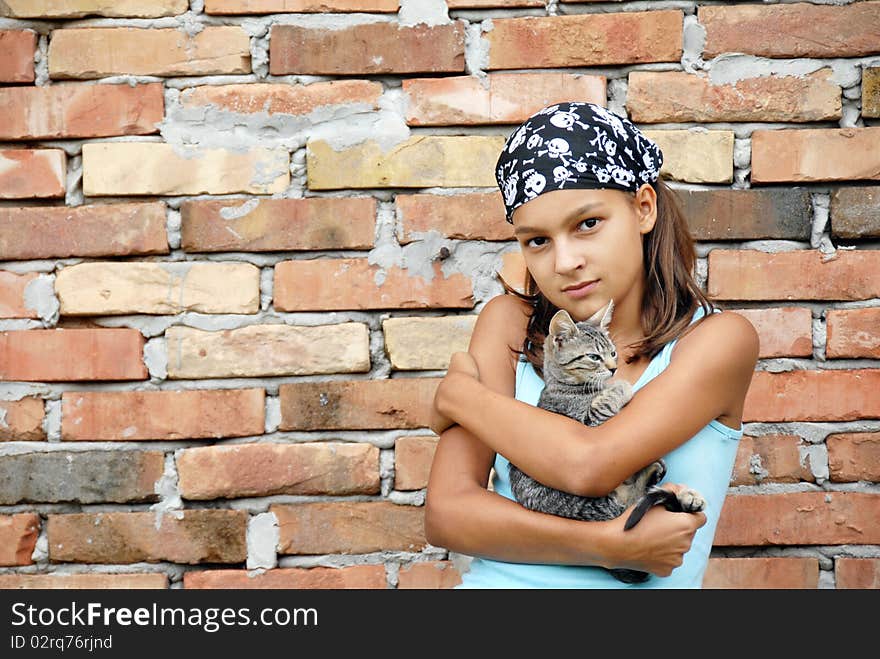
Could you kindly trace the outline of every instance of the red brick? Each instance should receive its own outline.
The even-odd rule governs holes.
[[[880,589],[880,558],[867,558],[863,559],[840,557],[835,560],[835,576],[837,589]]]
[[[873,274],[880,269],[880,250],[852,251],[838,250],[833,259],[823,260],[823,254],[817,250],[804,250],[776,253],[770,253],[754,250],[726,250],[716,249],[709,252],[708,292],[711,297],[720,300],[856,300],[880,297],[880,280]]]
[[[726,498],[714,539],[715,546],[817,545],[839,545],[848,544],[871,545],[880,543],[880,526],[876,523],[880,514],[880,495],[854,492],[805,492],[797,493],[749,495],[731,495]]]
[[[79,590],[83,589],[100,590],[167,589],[169,580],[167,575],[159,573],[145,573],[141,574],[125,573],[114,574],[100,573],[85,573],[81,574],[0,574],[0,589],[68,589]]]
[[[702,585],[703,589],[818,589],[819,566],[818,559],[809,557],[793,558],[755,557],[757,558],[710,558]]]
[[[834,482],[850,482],[861,481],[880,482],[880,433],[859,432],[857,433],[845,433],[829,435],[826,439],[830,476],[830,480]]]
[[[439,437],[433,436],[411,436],[399,437],[395,443],[395,481],[394,488],[398,490],[418,490],[427,487],[433,457]]]
[[[489,74],[484,80],[472,75],[440,78],[409,79],[403,81],[406,109],[406,120],[409,125],[455,125],[516,124],[522,122],[535,112],[551,104],[566,101],[574,98],[606,106],[606,80],[604,76],[558,73],[525,73],[505,74]]]
[[[801,449],[806,447],[798,436],[786,435],[765,435],[758,437],[744,436],[740,442],[730,482],[732,486],[753,485],[769,482],[778,482],[795,483],[804,481],[815,482],[815,478],[811,472],[808,459],[801,457]],[[757,462],[760,473],[752,473],[752,462]]]
[[[880,387],[880,369],[856,370],[794,371],[781,373],[759,372],[754,373],[745,401],[743,422],[840,421],[880,418],[880,398],[876,395]]]
[[[0,380],[45,381],[145,380],[150,376],[143,361],[144,336],[137,329],[119,328],[95,329],[41,329],[0,332]]]
[[[543,0],[446,0],[446,4],[449,9],[482,8],[503,8],[526,7],[537,7],[544,8],[545,4]]]
[[[188,0],[125,0],[114,2],[103,0],[5,0],[3,3],[4,15],[17,18],[55,19],[64,18],[79,18],[96,16],[149,18],[178,15],[184,13],[188,7]]]
[[[147,203],[96,204],[73,207],[36,207],[16,208],[0,207],[0,259],[17,260],[76,257],[118,256],[160,254],[169,254],[164,203]]]
[[[324,198],[311,197],[299,199],[197,200],[184,202],[181,206],[181,246],[187,252],[327,250],[340,249],[362,250],[372,248],[375,242],[376,200],[370,197]]]
[[[84,84],[74,83],[34,87],[20,87],[0,88],[0,139],[16,140],[127,135],[144,135],[158,132],[157,123],[162,121],[164,116],[164,97],[162,83],[151,83],[132,86],[125,84]]]
[[[397,13],[399,6],[399,0],[205,0],[205,14],[239,14],[300,13],[347,13],[351,12],[360,13]]]
[[[880,2],[858,2],[845,6],[818,6],[803,1],[793,4],[718,6],[699,6],[697,18],[707,33],[702,58],[708,59],[727,52],[744,53],[772,58],[823,57],[856,57],[880,52]]]
[[[0,199],[65,197],[66,157],[65,152],[59,149],[0,149]]]
[[[827,334],[826,347],[826,358],[880,358],[880,308],[866,308],[864,309],[829,310],[826,313]]]
[[[445,276],[438,261],[434,263],[433,278],[429,280],[398,267],[383,268],[369,263],[367,259],[325,259],[282,261],[274,267],[273,303],[277,310],[295,312],[299,311],[445,308],[471,309],[474,305],[473,292],[469,276],[458,273]]]
[[[492,19],[493,28],[482,36],[490,43],[488,69],[518,69],[590,66],[647,62],[679,62],[682,51],[683,13],[679,10],[654,10],[639,12]]]
[[[866,180],[880,180],[880,151],[876,147],[880,137],[880,126],[860,128],[847,128],[768,130],[754,130],[751,137],[751,183],[800,182]]]
[[[275,495],[279,494],[302,495],[326,494],[333,495],[380,494],[379,463],[379,448],[365,443],[327,442],[312,442],[289,445],[267,444],[246,444],[185,449],[176,456],[180,494],[185,498],[201,500]]]
[[[400,569],[399,574],[398,589],[450,589],[461,583],[461,575],[450,561],[430,561],[414,563]]]
[[[709,76],[676,71],[660,72],[636,71],[629,73],[626,106],[631,120],[638,123],[688,122],[731,122],[742,121],[765,122],[805,122],[837,119],[841,117],[840,87],[831,80],[832,69],[826,68],[804,76],[763,76],[743,79],[731,84],[713,84]]]
[[[282,418],[278,430],[316,430],[426,428],[430,422],[430,406],[440,378],[398,378],[384,380],[308,382],[284,384],[279,385],[279,395]]]
[[[277,504],[270,506],[269,511],[277,516],[280,535],[278,546],[278,554],[356,554],[383,551],[421,551],[427,544],[424,535],[424,512],[422,507],[399,505],[388,502],[330,502],[286,505]]]
[[[43,427],[45,413],[43,400],[35,397],[27,397],[17,401],[0,401],[0,441],[39,441],[46,440],[46,432]]]
[[[311,568],[280,568],[268,570],[262,573],[252,574],[242,570],[219,570],[189,571],[184,573],[184,589],[367,589],[384,589],[388,588],[384,565],[357,565],[338,568],[319,567]]]
[[[0,50],[4,55],[0,60],[0,83],[31,83],[35,80],[34,57],[37,47],[37,34],[29,30],[0,30]]]
[[[464,72],[465,21],[456,21],[450,24],[434,26],[420,24],[410,27],[403,27],[391,22],[368,23],[339,29],[311,28],[292,25],[273,25],[270,38],[270,73],[274,75],[293,74],[335,75],[344,74],[380,74]]]
[[[880,238],[880,186],[846,186],[833,191],[831,195],[830,210],[831,232],[834,237],[847,239],[872,238]]]
[[[760,345],[759,358],[768,358],[786,356],[812,357],[812,314],[810,309],[802,307],[786,307],[773,309],[730,309],[749,320],[758,332]]]
[[[171,562],[188,564],[209,563],[240,563],[246,559],[246,529],[248,515],[246,511],[222,510],[188,510],[177,513],[135,512],[60,514],[49,514],[47,529],[50,562],[102,563]]]
[[[327,105],[364,104],[377,111],[382,89],[381,83],[361,80],[335,80],[327,82],[318,82],[306,85],[296,84],[255,83],[223,85],[204,85],[183,91],[180,98],[183,107],[196,107],[215,106],[219,109],[240,114],[265,113],[269,115],[278,114],[307,115]]]
[[[28,565],[33,563],[31,557],[37,541],[40,528],[40,520],[39,515],[32,513],[24,513],[9,515],[0,515],[0,566],[13,566]]]
[[[0,271],[0,318],[40,318],[37,310],[28,306],[24,296],[28,286],[40,277],[39,273],[33,272],[19,275],[9,271]]]
[[[265,392],[263,388],[242,389],[99,392],[63,392],[62,397],[62,420],[61,439],[67,441],[89,441],[181,440],[259,435],[265,431]]]
[[[506,221],[503,201],[499,192],[471,193],[451,195],[425,194],[398,194],[395,199],[397,207],[397,216],[401,230],[398,237],[402,245],[420,239],[419,233],[438,232],[447,238],[467,240],[513,241],[513,226]]]

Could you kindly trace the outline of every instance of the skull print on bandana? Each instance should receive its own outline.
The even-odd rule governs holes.
[[[663,155],[659,147],[628,120],[599,105],[583,102],[566,102],[547,106],[533,115],[510,134],[496,164],[496,179],[504,201],[507,221],[512,223],[512,214],[516,208],[544,192],[560,189],[594,189],[607,188],[635,191],[644,183],[656,183],[663,161]]]

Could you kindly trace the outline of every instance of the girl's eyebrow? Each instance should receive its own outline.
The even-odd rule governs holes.
[[[575,210],[562,220],[563,222],[594,209],[596,207],[602,206],[602,202],[589,202]],[[542,229],[522,225],[514,228],[514,235],[518,235],[526,233],[539,233]]]

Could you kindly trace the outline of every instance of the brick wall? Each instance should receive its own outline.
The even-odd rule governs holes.
[[[817,3],[560,3],[553,0],[321,0],[5,0],[0,35],[0,588],[436,588],[454,585],[467,560],[425,543],[422,506],[435,437],[426,427],[428,403],[453,351],[465,348],[478,310],[502,289],[494,273],[517,277],[523,269],[493,181],[494,157],[512,126],[551,101],[592,100],[630,117],[664,148],[666,174],[682,194],[699,248],[698,280],[711,294],[752,321],[761,337],[761,359],[746,402],[745,431],[705,583],[712,588],[880,588],[880,186],[880,1]]]

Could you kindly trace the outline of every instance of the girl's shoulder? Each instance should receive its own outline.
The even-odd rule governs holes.
[[[750,378],[758,359],[760,344],[758,333],[752,323],[742,315],[732,311],[719,311],[701,318],[690,327],[688,332],[681,336],[672,352],[671,359],[681,362],[689,362],[695,365],[706,362],[707,357],[725,362],[728,369],[741,372],[742,376]]]
[[[484,328],[489,328],[496,331],[496,336],[505,337],[512,347],[521,347],[525,338],[528,324],[531,317],[533,308],[530,303],[510,293],[504,293],[491,298],[483,307],[479,314],[477,323]]]

